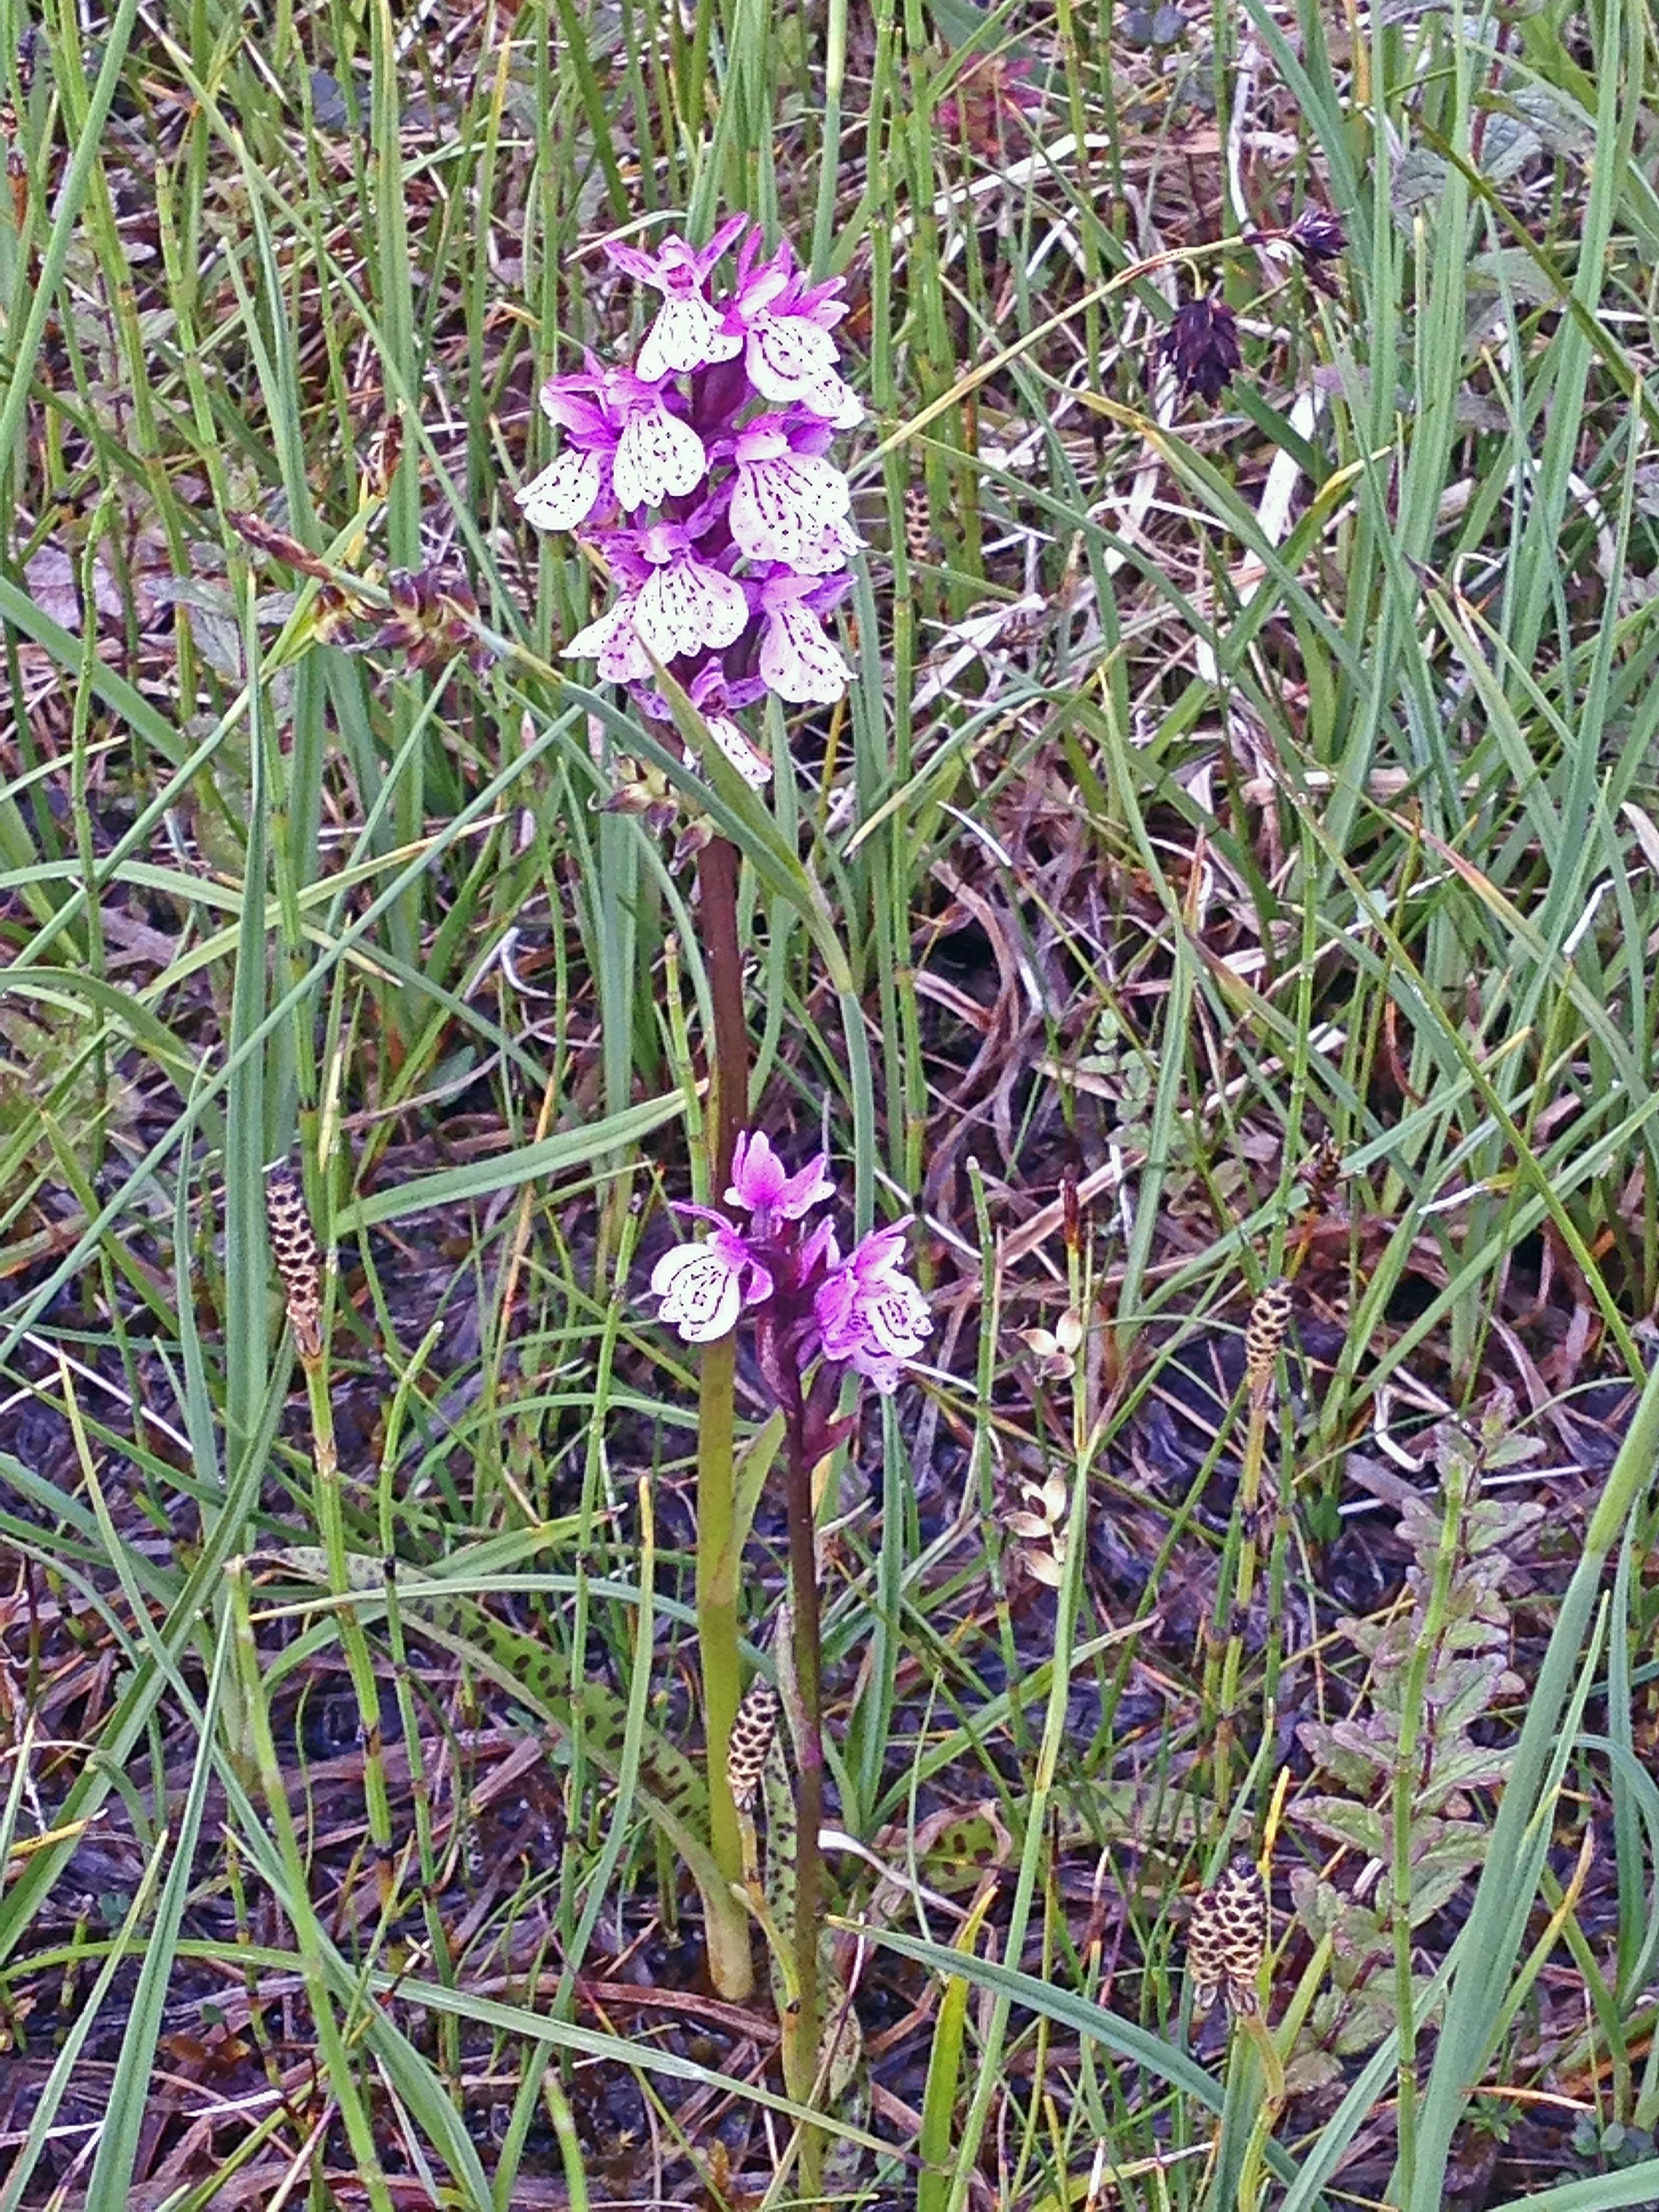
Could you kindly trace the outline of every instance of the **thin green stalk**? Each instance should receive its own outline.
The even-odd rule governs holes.
[[[820,1667],[821,1626],[811,1469],[805,1437],[804,1410],[798,1392],[793,1404],[785,1407],[787,1500],[789,1543],[793,1679],[787,1683],[796,1758],[796,1844],[793,1938],[794,2014],[784,2037],[787,2087],[798,2103],[811,2104],[817,2077],[822,1873],[819,1837],[823,1814],[823,1758]],[[802,2195],[811,2203],[822,2160],[822,2136],[809,2127],[800,2139]]]
[[[292,1922],[303,1978],[328,2084],[337,2103],[358,2177],[375,2212],[393,2212],[393,2203],[365,2103],[360,2093],[347,2039],[337,2016],[330,1987],[325,1939],[311,1901],[311,1877],[301,1848],[262,1691],[262,1660],[251,1621],[249,1576],[244,1560],[228,1561],[226,1570],[238,1658],[256,1764],[286,1891],[285,1905]]]
[[[378,1680],[357,1608],[348,1601],[337,1608],[339,1632],[356,1701],[364,1748],[364,1785],[369,1834],[376,1858],[376,1875],[382,1909],[389,1904],[393,1883],[392,1829],[384,1759]],[[302,1357],[313,1437],[313,1512],[326,1559],[331,1595],[348,1600],[353,1587],[346,1545],[343,1497],[325,1354]]]
[[[1404,2191],[1409,2192],[1415,2167],[1417,2102],[1417,2027],[1412,1977],[1412,1919],[1411,1913],[1413,1814],[1419,1768],[1419,1741],[1427,1714],[1426,1689],[1431,1669],[1443,1632],[1462,1534],[1468,1470],[1459,1454],[1449,1455],[1445,1469],[1443,1516],[1423,1629],[1414,1648],[1402,1697],[1391,1801],[1392,1860],[1390,1878],[1395,1960],[1395,1997],[1399,2029],[1398,2119],[1399,2169]]]
[[[735,1343],[730,1336],[704,1347],[699,1384],[696,1570],[698,1641],[708,1753],[711,1849],[723,1879],[734,1885],[743,1879],[743,1845],[728,1771],[730,1735],[743,1691],[738,1609],[741,1551],[736,1504],[735,1445]],[[716,1203],[728,1184],[735,1142],[747,1112],[748,1043],[737,915],[738,854],[729,842],[715,837],[699,856],[699,881],[714,1030],[710,1052],[710,1198]],[[753,1987],[752,1959],[745,1926],[739,1951],[724,1922],[710,1925],[707,1934],[711,1975],[721,1995],[735,2002],[746,1999]]]
[[[1236,2023],[1260,2060],[1261,2091],[1258,2107],[1243,2155],[1237,2194],[1239,2212],[1255,2212],[1259,2203],[1265,2148],[1284,2105],[1286,2089],[1285,2069],[1273,2034],[1261,2014],[1246,2014]]]

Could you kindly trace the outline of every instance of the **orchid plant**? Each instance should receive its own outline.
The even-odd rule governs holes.
[[[890,1395],[921,1351],[933,1325],[924,1294],[902,1266],[908,1218],[869,1232],[842,1256],[832,1218],[813,1212],[836,1195],[823,1153],[791,1174],[763,1131],[743,1131],[736,1139],[724,1211],[693,1205],[680,1209],[712,1224],[709,1235],[677,1243],[658,1259],[649,1282],[662,1319],[688,1343],[722,1344],[747,1322],[759,1370],[782,1416],[788,1486],[793,1638],[792,1693],[798,1758],[793,1976],[799,2007],[785,2041],[793,2093],[804,2100],[811,2093],[817,2052],[817,1838],[822,1814],[823,1760],[818,1679],[818,1601],[812,1469],[851,1432],[854,1416],[836,1411],[849,1372]]]
[[[598,557],[618,588],[615,599],[565,645],[565,658],[592,658],[601,680],[623,686],[647,720],[669,725],[672,711],[653,682],[658,665],[667,667],[699,709],[712,738],[752,787],[763,787],[772,765],[734,717],[769,693],[788,704],[833,703],[844,695],[851,672],[823,620],[851,586],[848,561],[859,550],[847,477],[826,456],[837,434],[862,420],[863,407],[840,375],[834,329],[844,313],[841,280],[808,283],[787,241],[764,259],[760,228],[738,216],[701,249],[671,234],[653,252],[614,243],[605,248],[613,264],[664,295],[631,365],[605,365],[590,352],[583,370],[548,379],[540,393],[544,412],[563,434],[560,454],[517,495],[526,519],[541,529],[570,532]],[[735,246],[735,279],[728,290],[713,292],[714,271]]]
[[[760,226],[739,216],[699,247],[672,234],[654,247],[607,244],[611,264],[661,297],[631,361],[608,363],[589,351],[580,369],[547,380],[541,405],[562,438],[557,456],[517,495],[526,519],[538,529],[569,532],[613,587],[606,604],[566,642],[565,658],[592,660],[600,682],[621,686],[646,724],[674,738],[672,697],[689,696],[710,740],[754,791],[764,789],[774,765],[738,717],[768,697],[791,707],[831,706],[845,695],[852,673],[825,621],[850,586],[860,541],[851,522],[851,487],[830,451],[864,411],[842,374],[835,331],[845,313],[840,281],[811,282],[786,242],[768,253]],[[735,1884],[743,1867],[728,1751],[742,1686],[738,1632],[740,1527],[734,1451],[735,1333],[746,1319],[787,1437],[793,1668],[790,1709],[798,1753],[794,1945],[800,2002],[785,2039],[792,2091],[809,2100],[817,2052],[817,1846],[823,1783],[813,1468],[849,1430],[836,1408],[848,1372],[890,1391],[931,1326],[921,1293],[899,1267],[903,1224],[874,1233],[842,1257],[831,1225],[806,1218],[834,1194],[823,1158],[790,1176],[762,1133],[748,1133],[748,1034],[737,893],[739,856],[726,837],[708,833],[697,844],[700,950],[713,1018],[708,1042],[709,1183],[731,1212],[711,1213],[712,1233],[666,1254],[653,1277],[665,1320],[703,1348],[698,1390],[697,1632],[708,1759],[710,1844],[715,1865]],[[708,1914],[710,1973],[723,1996],[747,1996],[750,1963]]]

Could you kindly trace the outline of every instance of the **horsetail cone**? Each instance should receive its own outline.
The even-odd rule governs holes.
[[[1252,1304],[1247,1325],[1245,1340],[1247,1380],[1253,1393],[1265,1391],[1271,1381],[1273,1369],[1287,1332],[1292,1312],[1291,1285],[1281,1279],[1268,1282]]]
[[[727,1757],[728,1780],[733,1801],[740,1812],[748,1813],[754,1804],[776,1729],[780,1710],[779,1693],[770,1680],[763,1675],[757,1675],[744,1695],[733,1722]]]
[[[273,1255],[285,1294],[287,1315],[302,1358],[317,1358],[321,1355],[322,1256],[299,1177],[288,1167],[279,1166],[269,1171],[266,1182],[267,1215]]]
[[[1200,1892],[1194,1905],[1188,1935],[1188,1970],[1192,1983],[1195,2010],[1206,2013],[1224,1990],[1229,2013],[1235,2017],[1259,2012],[1258,1981],[1267,1944],[1267,1907],[1265,1883],[1255,1863],[1243,1853],[1233,1859],[1212,1887]]]

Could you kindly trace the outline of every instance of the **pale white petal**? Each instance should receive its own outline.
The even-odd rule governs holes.
[[[624,683],[641,680],[651,672],[651,661],[641,641],[635,622],[636,602],[635,595],[624,594],[616,604],[580,630],[563,648],[562,658],[594,657],[602,681]]]
[[[634,372],[644,382],[655,383],[666,374],[688,373],[705,364],[732,358],[740,350],[741,338],[723,332],[720,318],[701,295],[690,295],[666,301],[642,343]]]
[[[572,531],[588,515],[599,496],[601,486],[601,469],[598,454],[568,449],[515,495],[526,520],[540,530]]]
[[[833,371],[809,386],[802,386],[796,394],[800,404],[838,429],[849,429],[859,426],[866,413],[860,400],[840,376]]]
[[[797,555],[817,547],[827,527],[848,512],[851,491],[842,473],[820,457],[784,454],[738,465],[730,512],[730,525],[733,537],[750,559],[781,561],[805,573],[826,573],[823,568],[810,568]]]
[[[763,789],[773,775],[772,762],[758,750],[736,721],[725,714],[706,714],[705,721],[710,735],[739,776],[754,789]]]
[[[860,550],[860,538],[845,517],[838,516],[824,526],[816,537],[803,544],[790,563],[800,574],[827,575],[845,568],[848,559]]]
[[[902,1361],[915,1358],[933,1327],[932,1317],[921,1291],[907,1277],[895,1276],[880,1297],[866,1301],[862,1309],[872,1334],[888,1354]]]
[[[745,355],[745,368],[751,385],[767,398],[784,404],[834,378],[836,350],[832,336],[801,315],[775,317],[764,310],[750,318]]]
[[[660,1255],[653,1267],[649,1283],[650,1292],[659,1297],[667,1297],[679,1274],[685,1269],[700,1265],[711,1256],[711,1247],[703,1241],[690,1241],[672,1247]]]
[[[676,1328],[684,1341],[708,1342],[730,1332],[743,1305],[739,1273],[708,1244],[695,1243],[675,1247],[658,1261],[651,1278],[651,1290],[664,1299],[658,1318]]]
[[[689,495],[703,478],[707,465],[705,449],[697,431],[658,404],[633,414],[621,433],[612,464],[613,484],[618,501],[624,509],[658,505],[667,496]]]
[[[770,612],[758,659],[761,678],[775,695],[793,703],[832,703],[842,696],[852,673],[817,616],[799,603],[786,603]]]
[[[659,659],[667,660],[678,654],[692,654],[706,647],[722,650],[741,634],[748,617],[748,601],[738,583],[686,553],[653,572],[641,590],[635,621],[638,634]]]

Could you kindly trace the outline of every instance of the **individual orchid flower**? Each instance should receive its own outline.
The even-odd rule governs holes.
[[[933,1326],[927,1302],[917,1285],[899,1266],[907,1221],[868,1234],[826,1278],[814,1294],[814,1316],[825,1359],[848,1363],[885,1395],[892,1394],[905,1364],[917,1358]]]
[[[823,457],[822,446],[828,441],[829,426],[816,418],[773,413],[759,415],[741,428],[732,445],[736,477],[728,514],[731,532],[744,553],[750,560],[784,563],[803,574],[819,574],[845,564],[839,533],[850,506],[851,492],[844,474]]]
[[[851,671],[824,629],[818,611],[843,588],[847,579],[804,575],[780,568],[761,586],[760,604],[765,619],[757,665],[763,680],[779,697],[793,703],[833,703],[842,696],[851,678]]]
[[[650,1279],[651,1291],[663,1300],[658,1317],[677,1329],[684,1342],[710,1342],[730,1333],[745,1306],[761,1304],[772,1294],[772,1278],[744,1236],[716,1217],[718,1225],[710,1238],[678,1243],[658,1259]]]
[[[517,496],[528,519],[540,529],[574,529],[612,499],[626,512],[660,505],[668,498],[689,495],[704,481],[708,464],[702,437],[674,409],[679,397],[624,368],[604,368],[590,356],[586,371],[547,380],[540,395],[544,413],[565,431],[565,451]]]
[[[679,234],[668,234],[653,254],[618,244],[607,246],[608,258],[618,267],[664,294],[665,303],[641,345],[635,366],[639,377],[653,383],[665,375],[688,374],[706,365],[733,358],[741,349],[742,339],[725,329],[722,318],[708,302],[704,289],[708,277],[733,239],[747,227],[747,217],[738,216],[724,224],[704,249],[694,249]]]
[[[839,428],[851,428],[862,419],[863,409],[838,374],[836,347],[832,335],[804,315],[762,308],[750,318],[744,343],[744,366],[750,382],[762,396],[777,404],[799,404]]]
[[[732,1182],[725,1195],[726,1204],[750,1212],[751,1235],[763,1237],[776,1223],[799,1221],[814,1206],[835,1197],[836,1187],[827,1174],[828,1155],[822,1152],[793,1176],[788,1174],[764,1132],[744,1133],[738,1135],[733,1152]]]
[[[763,790],[773,774],[773,762],[756,746],[735,717],[735,713],[763,697],[766,687],[759,678],[728,678],[719,662],[710,662],[699,670],[688,688],[688,696],[701,714],[708,733],[731,765],[751,788]],[[654,690],[635,689],[635,697],[644,711],[654,719],[672,725],[675,716],[668,701]]]
[[[640,552],[653,571],[639,593],[633,623],[640,638],[658,659],[665,662],[679,655],[692,656],[705,649],[720,651],[733,643],[749,622],[748,600],[741,584],[696,555],[690,532],[683,525],[657,524],[641,534]]]

